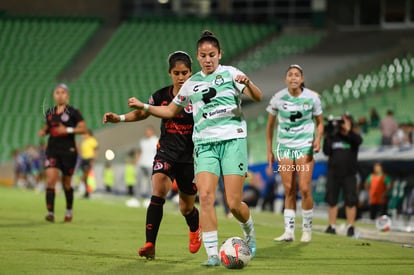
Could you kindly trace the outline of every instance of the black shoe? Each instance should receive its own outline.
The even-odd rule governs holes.
[[[48,214],[47,216],[46,214],[45,220],[52,223],[55,221],[54,215],[52,214]]]
[[[337,229],[333,228],[330,224],[325,231],[325,233],[332,234],[336,234],[336,230]]]
[[[350,226],[347,231],[347,236],[349,237],[353,237],[355,233],[354,231],[354,227],[352,226]]]

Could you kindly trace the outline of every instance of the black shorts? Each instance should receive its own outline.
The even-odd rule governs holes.
[[[92,167],[92,163],[93,159],[82,159],[80,163],[80,167],[83,172],[88,172]]]
[[[153,170],[152,174],[162,173],[168,176],[172,181],[175,179],[179,190],[183,193],[190,195],[194,195],[198,192],[196,186],[194,183],[194,163],[174,163],[161,158],[157,155],[153,163]]]
[[[74,172],[77,160],[78,155],[76,151],[72,152],[61,152],[55,151],[57,152],[47,152],[46,155],[45,168],[55,168],[60,169],[63,175],[68,176],[72,176]]]
[[[342,177],[338,177],[333,173],[328,173],[326,189],[325,200],[329,206],[337,206],[340,192],[342,189],[342,195],[344,199],[345,205],[349,207],[356,206],[358,201],[357,190],[357,181],[355,175]]]

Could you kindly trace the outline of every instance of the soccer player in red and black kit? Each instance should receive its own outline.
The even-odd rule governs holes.
[[[58,84],[53,91],[53,96],[56,106],[52,107],[45,113],[46,119],[45,126],[38,133],[41,137],[49,134],[49,137],[46,152],[46,161],[45,165],[46,169],[47,186],[46,193],[46,204],[48,212],[46,220],[53,223],[55,219],[54,214],[55,186],[59,179],[60,170],[61,172],[61,178],[66,200],[66,212],[64,222],[70,222],[72,219],[73,193],[73,189],[71,185],[71,181],[74,171],[77,159],[77,150],[75,142],[75,134],[82,134],[86,132],[86,125],[80,112],[72,106],[68,105],[69,97],[69,88],[64,84]]]
[[[152,186],[152,195],[150,204],[147,210],[146,225],[146,244],[138,250],[139,255],[148,259],[155,259],[155,244],[159,228],[163,214],[163,206],[168,193],[171,188],[172,182],[175,179],[179,189],[179,199],[180,211],[185,218],[189,228],[189,251],[194,254],[199,250],[201,243],[198,209],[194,206],[197,190],[194,182],[194,175],[193,152],[194,146],[192,141],[193,125],[192,109],[190,103],[183,111],[171,119],[161,119],[161,133],[157,149],[157,153],[154,159],[153,165]],[[191,67],[192,63],[191,59],[187,53],[178,51],[171,54],[168,59],[169,67],[169,74],[173,81],[173,85],[161,89],[157,91],[149,98],[148,103],[155,106],[166,106],[172,101],[185,81],[191,76]],[[110,122],[115,123],[122,121],[129,122],[143,120],[150,115],[143,110],[135,110],[123,115],[118,115],[110,112],[105,114],[103,118],[104,123]]]

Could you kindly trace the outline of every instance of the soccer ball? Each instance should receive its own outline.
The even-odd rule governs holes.
[[[390,218],[386,215],[381,215],[383,216],[378,217],[376,221],[376,226],[377,230],[381,231],[382,232],[387,232],[391,229],[391,225],[392,223]]]
[[[221,262],[226,268],[231,269],[241,269],[248,264],[252,256],[251,251],[246,241],[239,237],[231,237],[221,244],[219,255],[220,253],[220,258]]]

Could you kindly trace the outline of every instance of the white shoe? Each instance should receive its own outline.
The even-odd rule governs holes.
[[[293,232],[285,232],[284,234],[279,237],[273,239],[274,241],[279,242],[293,242],[295,238]]]
[[[301,243],[302,242],[308,243],[311,242],[312,236],[312,232],[310,231],[303,231],[301,239]]]
[[[135,198],[130,198],[132,199],[128,199],[125,203],[127,207],[133,208],[137,208],[141,206],[140,201]]]

